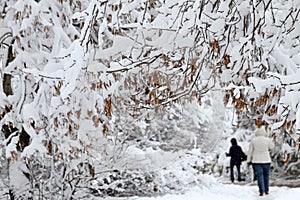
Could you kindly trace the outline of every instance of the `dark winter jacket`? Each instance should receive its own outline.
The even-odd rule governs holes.
[[[232,141],[231,142],[232,146],[230,148],[229,153],[225,154],[230,157],[231,157],[230,164],[233,165],[241,165],[241,162],[247,159],[245,158],[247,157],[242,150],[242,149],[238,144],[237,146],[237,142],[235,138],[234,138],[230,140]]]

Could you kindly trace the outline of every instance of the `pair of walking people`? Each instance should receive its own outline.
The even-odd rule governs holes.
[[[274,143],[269,137],[269,132],[267,127],[262,123],[262,119],[260,118],[256,120],[257,127],[254,132],[254,138],[250,141],[247,159],[248,166],[252,165],[257,181],[259,189],[259,195],[261,196],[269,194],[269,185],[270,167],[271,163],[270,150],[274,147]],[[238,181],[242,181],[241,177],[240,166],[243,160],[244,154],[240,146],[238,146],[235,137],[231,141],[232,145],[228,154],[226,155],[231,157],[230,164],[230,171],[231,181],[234,182],[234,174],[233,169],[235,165],[238,173]]]

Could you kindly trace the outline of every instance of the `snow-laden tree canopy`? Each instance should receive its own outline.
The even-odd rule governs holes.
[[[151,122],[154,117],[176,112],[176,106],[196,101],[201,104],[205,94],[217,88],[226,92],[224,103],[230,103],[234,105],[239,116],[250,115],[262,118],[270,124],[274,138],[288,143],[291,147],[287,153],[297,152],[299,148],[300,120],[299,41],[300,29],[299,14],[300,2],[296,0],[285,1],[281,0],[198,0],[194,1],[172,0],[77,0],[43,0],[39,1],[27,0],[9,0],[0,2],[0,78],[2,83],[0,87],[0,101],[1,109],[0,124],[5,137],[4,145],[7,157],[11,163],[24,158],[28,164],[35,159],[42,163],[43,156],[54,156],[54,162],[49,162],[49,166],[67,161],[70,172],[83,162],[89,170],[90,176],[94,174],[93,157],[101,158],[103,153],[117,152],[108,148],[112,136],[122,136],[120,143],[148,130],[143,124]]]

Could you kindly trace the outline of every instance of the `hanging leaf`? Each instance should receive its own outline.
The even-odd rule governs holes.
[[[209,44],[213,52],[218,52],[216,53],[220,54],[220,51],[221,49],[217,40],[212,41],[214,42],[210,42],[210,44]]]
[[[107,98],[105,101],[105,105],[104,110],[106,116],[110,118],[112,117],[112,102],[111,98]]]
[[[95,127],[98,127],[100,123],[100,120],[95,114],[92,118],[93,122]]]
[[[75,112],[77,119],[80,119],[81,113],[81,109],[77,111],[75,111]]]
[[[223,58],[223,61],[226,67],[228,67],[228,65],[230,62],[230,56],[227,54],[225,54]]]
[[[55,128],[58,128],[59,126],[59,122],[57,117],[55,117],[54,120],[54,124]]]
[[[19,157],[17,152],[15,151],[11,151],[10,154],[11,152],[11,157],[9,159],[10,163],[15,162],[13,161],[18,161],[18,157]]]
[[[290,155],[291,157],[290,153],[285,153],[284,158],[284,165],[287,166],[288,166],[288,165],[290,161]]]
[[[109,130],[108,126],[104,124],[102,128],[103,135],[107,136],[109,134]]]
[[[91,117],[93,115],[93,111],[91,110],[87,110],[87,116]]]
[[[46,144],[48,151],[48,152],[51,156],[52,153],[52,149],[53,151],[52,146],[52,142],[50,141],[49,140]]]

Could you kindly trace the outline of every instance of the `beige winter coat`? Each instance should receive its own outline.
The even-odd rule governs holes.
[[[262,126],[261,128],[257,128],[254,132],[255,136],[252,140],[249,146],[249,149],[247,158],[247,162],[258,163],[271,163],[271,159],[269,151],[271,149],[274,147],[274,143],[273,142],[270,138],[266,137],[268,134],[268,130],[266,133],[265,128],[265,127]]]

